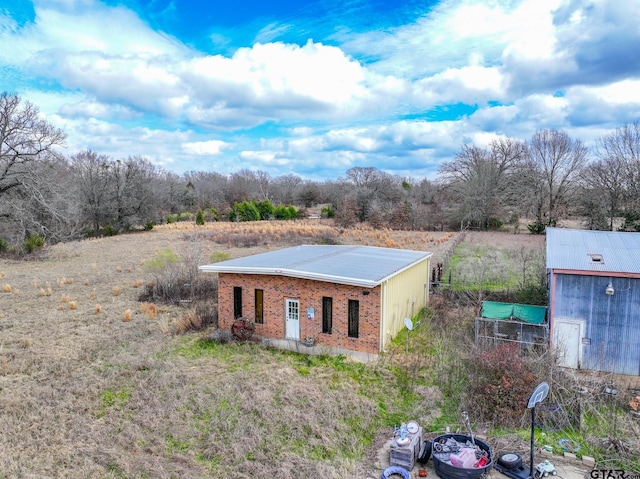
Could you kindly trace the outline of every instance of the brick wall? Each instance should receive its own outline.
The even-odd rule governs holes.
[[[380,286],[372,289],[282,276],[219,273],[218,294],[218,302],[219,328],[229,329],[234,320],[233,301],[233,287],[242,287],[242,308],[243,316],[255,320],[255,289],[263,289],[264,324],[256,324],[256,334],[260,336],[279,339],[285,338],[285,299],[299,300],[300,308],[300,338],[311,336],[316,339],[316,343],[330,347],[375,354],[379,353],[380,307]],[[359,300],[359,338],[348,338],[348,300]],[[333,321],[331,334],[322,334],[322,296],[333,297]],[[312,320],[307,319],[307,308],[313,308],[314,316]],[[370,292],[366,296],[363,292]]]

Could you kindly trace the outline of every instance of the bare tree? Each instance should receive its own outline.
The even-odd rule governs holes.
[[[31,163],[21,180],[21,185],[6,192],[0,201],[0,205],[4,210],[5,224],[10,225],[13,235],[13,242],[17,243],[30,234],[34,233],[39,235],[49,242],[55,242],[76,239],[83,234],[83,226],[78,199],[74,192],[74,179],[68,164],[63,158],[53,158],[48,160],[42,160]]]
[[[158,201],[158,214],[160,219],[167,214],[178,213],[185,210],[185,203],[184,198],[187,181],[182,177],[173,172],[165,171],[161,171],[158,176],[156,193]],[[198,206],[201,208],[207,208],[212,207],[212,203],[208,202],[203,206]]]
[[[3,92],[0,96],[0,196],[8,191],[21,185],[31,163],[40,160],[44,160],[56,156],[55,147],[62,145],[65,139],[65,134],[40,117],[38,108],[28,102],[22,102],[19,96]]]
[[[602,163],[602,174],[605,174],[611,186],[617,188],[617,184],[613,181],[612,176],[620,175],[624,185],[625,193],[624,198],[627,204],[628,209],[635,211],[640,210],[640,122],[636,121],[618,128],[612,133],[604,136],[598,141],[596,152]]]
[[[153,186],[158,175],[157,168],[147,160],[136,155],[125,160],[116,160],[109,169],[111,178],[110,201],[112,208],[112,218],[118,228],[125,230],[146,221],[153,216],[154,197]]]
[[[111,214],[110,191],[111,177],[110,173],[111,161],[106,155],[99,155],[92,151],[88,150],[75,154],[70,160],[75,174],[77,193],[82,203],[82,213],[86,222],[88,222],[97,234],[101,227],[109,222]]]
[[[301,184],[298,194],[296,196],[296,200],[298,203],[306,208],[309,208],[321,202],[322,194],[321,190],[317,182],[310,181],[306,181]]]
[[[623,161],[616,157],[605,156],[599,160],[587,166],[581,176],[581,184],[582,188],[581,201],[584,211],[584,216],[588,218],[590,229],[598,229],[602,226],[599,216],[605,216],[608,220],[608,229],[613,230],[614,220],[619,214],[621,205],[625,195],[627,178]]]
[[[229,179],[229,184],[227,200],[231,205],[238,202],[255,200],[259,201],[268,198],[269,194],[270,177],[267,173],[260,171],[255,171],[247,169],[243,169],[231,175]]]
[[[14,236],[14,241],[19,241],[30,232],[36,232],[50,238],[54,236],[66,236],[65,227],[57,227],[67,223],[67,218],[55,183],[46,183],[61,170],[55,170],[60,158],[54,148],[63,145],[65,134],[40,117],[39,110],[29,102],[22,102],[19,96],[3,92],[0,96],[0,217],[4,218],[10,225],[9,229]]]
[[[371,215],[375,211],[388,211],[394,204],[403,199],[405,191],[402,187],[402,182],[400,178],[392,176],[373,167],[355,167],[347,170],[346,179],[342,180],[344,188],[349,192],[348,197],[356,202],[358,221],[368,221]]]
[[[142,157],[130,157],[125,160],[112,160],[104,155],[99,155],[90,150],[73,155],[71,162],[76,182],[76,195],[80,200],[84,222],[89,224],[96,233],[108,225],[122,231],[158,218],[163,207],[162,180],[163,172]]]
[[[547,225],[555,225],[559,219],[564,209],[570,205],[582,170],[588,161],[588,150],[581,141],[572,139],[566,132],[554,130],[541,130],[536,132],[528,143],[528,167],[529,175],[526,183],[530,186],[529,190],[538,190],[539,196],[531,195],[537,199],[535,206],[536,221],[540,224]]]
[[[284,204],[289,205],[294,204],[296,197],[297,199],[298,192],[303,182],[302,178],[296,175],[284,175],[273,179],[271,186],[271,193],[272,197],[271,199],[274,204]]]
[[[594,230],[613,230],[613,216],[609,216],[609,209],[610,205],[607,204],[607,192],[601,188],[597,187],[588,187],[580,186],[577,190],[576,196],[578,205],[577,213],[583,218],[583,223],[587,229]]]
[[[270,199],[270,191],[271,177],[267,172],[260,170],[254,172],[255,178],[255,182],[259,192],[259,200],[263,200]]]
[[[461,205],[461,216],[460,220],[462,224],[470,223],[475,224],[483,228],[488,228],[492,218],[498,218],[505,206],[514,203],[513,199],[514,185],[513,176],[518,170],[525,156],[526,149],[524,144],[516,140],[510,139],[500,139],[492,142],[488,148],[482,148],[475,145],[463,145],[460,151],[452,161],[443,163],[439,171],[446,184],[446,188]]]
[[[226,204],[227,193],[229,186],[229,180],[228,176],[218,173],[212,172],[197,172],[193,171],[184,175],[184,183],[181,190],[182,200],[177,194],[174,201],[181,205],[180,208],[187,207],[197,209],[215,208],[219,210]],[[190,197],[190,201],[185,201],[186,197]],[[175,185],[176,189],[179,186]]]
[[[414,182],[407,180],[411,186],[408,192],[413,204],[412,211],[414,216],[413,221],[414,228],[425,230],[429,229],[442,230],[444,227],[444,218],[442,206],[442,200],[443,190],[442,185],[437,182],[422,178],[419,182]]]

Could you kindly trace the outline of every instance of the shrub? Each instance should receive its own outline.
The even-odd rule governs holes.
[[[275,209],[274,213],[274,217],[277,219],[289,220],[290,219],[295,219],[299,217],[299,213],[297,209],[293,206],[278,205]]]
[[[185,300],[194,302],[201,301],[206,301],[217,296],[217,278],[209,274],[201,274],[191,275],[186,271],[181,271],[173,267],[166,268],[168,269],[155,271],[153,280],[147,284],[138,298],[139,301],[147,302],[172,303],[180,302]]]
[[[332,206],[329,206],[321,208],[321,217],[324,218],[333,218],[335,215],[335,211]]]
[[[32,253],[36,250],[41,249],[44,245],[44,238],[36,233],[31,233],[25,240],[23,244],[24,248],[27,253]]]
[[[487,220],[487,229],[499,229],[504,225],[503,221],[498,218],[492,217]]]
[[[245,201],[241,203],[235,203],[230,213],[229,218],[232,221],[260,221],[260,213],[256,205],[252,202]]]
[[[523,304],[539,305],[546,306],[548,303],[548,290],[546,285],[527,285],[515,292],[515,298],[516,302]]]
[[[493,422],[495,426],[511,427],[518,426],[527,407],[527,403],[531,393],[538,382],[533,372],[521,355],[517,343],[506,343],[490,350],[472,355],[470,363],[470,409],[475,409],[474,414],[478,417]]]
[[[619,230],[620,231],[635,232],[640,231],[640,212],[636,211],[629,211],[624,213],[624,221]]]
[[[189,331],[196,331],[204,329],[210,326],[214,326],[217,327],[218,320],[217,311],[217,304],[213,302],[206,302],[202,303],[198,303],[194,308],[183,313],[175,322],[175,330],[177,334],[180,334]]]
[[[205,210],[204,211],[204,216],[206,221],[217,221],[219,218],[219,214],[217,210],[213,208],[209,208]]]
[[[179,258],[175,255],[171,249],[166,248],[159,251],[153,259],[146,262],[146,267],[152,271],[156,271],[163,270],[177,262]]]
[[[106,225],[103,230],[103,234],[106,236],[114,236],[118,234],[118,230],[110,225]]]
[[[543,234],[545,230],[546,226],[542,221],[538,220],[533,223],[528,225],[527,227],[530,233],[533,234]]]
[[[180,334],[184,333],[188,331],[197,330],[201,329],[201,323],[200,319],[194,310],[190,310],[181,314],[175,321],[175,330],[176,334]]]
[[[289,207],[288,205],[289,217],[291,219],[295,219],[299,218],[299,212],[297,208],[292,205],[290,205]]]
[[[144,227],[144,231],[150,231],[155,227],[155,223],[153,221],[149,221],[145,223]]]
[[[274,217],[277,219],[289,219],[288,216],[288,211],[286,206],[282,205],[279,205],[275,208],[274,213]]]
[[[274,206],[268,198],[262,201],[255,204],[258,210],[261,220],[267,220],[271,218],[274,214],[275,210]]]
[[[0,253],[8,252],[9,246],[8,242],[1,238],[0,239]]]
[[[199,209],[196,214],[196,219],[195,221],[197,225],[201,225],[201,226],[205,224],[205,220],[203,211]]]
[[[170,224],[178,222],[187,221],[191,221],[194,219],[194,215],[192,213],[188,212],[180,212],[182,213],[177,213],[168,215],[166,220],[167,224]]]

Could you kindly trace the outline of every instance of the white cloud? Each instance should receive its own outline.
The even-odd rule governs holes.
[[[473,65],[455,69],[447,69],[440,73],[416,82],[414,88],[415,99],[421,104],[430,106],[440,104],[455,103],[459,102],[473,104],[504,98],[504,88],[502,76],[499,69]]]
[[[615,105],[635,103],[640,107],[640,79],[629,79],[602,86],[590,88],[589,90],[596,96],[602,100],[610,104]]]
[[[216,155],[220,154],[222,150],[227,144],[226,142],[218,140],[209,140],[207,141],[203,141],[186,143],[182,144],[182,149],[185,153],[190,154],[202,156],[209,155]]]
[[[74,103],[65,103],[59,107],[58,111],[61,116],[80,117],[103,119],[120,119],[118,120],[138,118],[142,115],[137,112],[123,105],[103,103],[84,98]]]
[[[332,38],[311,40],[301,45],[271,41],[300,26],[294,23],[266,25],[256,36],[259,43],[234,50],[230,56],[200,52],[163,33],[156,32],[129,8],[108,6],[96,0],[36,0],[36,21],[20,25],[0,13],[0,65],[10,78],[18,78],[22,96],[39,106],[49,118],[68,132],[68,150],[90,148],[111,156],[146,155],[158,164],[186,171],[196,166],[234,172],[242,162],[267,168],[274,175],[299,172],[345,170],[354,165],[379,166],[389,171],[431,175],[438,162],[451,157],[463,142],[485,143],[499,134],[526,139],[538,128],[556,128],[592,137],[606,125],[613,128],[638,116],[640,109],[640,53],[628,46],[640,43],[640,3],[611,0],[442,0],[426,14],[405,25],[358,34],[345,28]],[[428,122],[420,119],[459,103],[478,106],[475,113],[449,121]],[[206,32],[216,42],[228,44],[229,38],[218,32]]]
[[[245,150],[239,153],[241,160],[251,162],[254,166],[269,167],[282,167],[290,164],[293,161],[283,156],[280,152],[266,150],[254,151]]]
[[[201,85],[207,93],[216,94],[216,87],[221,87],[223,94],[243,95],[245,99],[260,104],[286,107],[289,102],[293,106],[302,99],[338,108],[353,103],[366,97],[365,73],[358,63],[346,57],[340,49],[315,43],[310,41],[302,47],[279,43],[257,44],[250,48],[241,48],[230,58],[219,56],[211,56],[194,59],[189,64],[190,82]]]

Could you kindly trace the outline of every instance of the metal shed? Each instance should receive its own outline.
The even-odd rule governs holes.
[[[564,366],[636,376],[640,375],[640,233],[546,228],[546,263],[549,279],[549,310],[551,345],[557,351]]]

